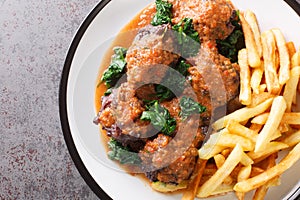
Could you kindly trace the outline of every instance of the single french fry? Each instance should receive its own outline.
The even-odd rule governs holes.
[[[253,200],[263,200],[268,190],[268,189],[275,179],[279,178],[277,177],[274,178],[262,186],[256,189],[255,193],[253,197]],[[275,159],[275,155],[273,154],[274,155],[270,155],[267,159],[268,164],[266,169],[268,169],[276,165]]]
[[[225,134],[221,135],[219,139],[216,144],[219,146],[221,146],[233,148],[237,145],[235,144],[240,144],[244,151],[252,151],[254,148],[254,143],[250,140],[246,138],[236,135],[227,133],[223,133]]]
[[[289,80],[290,76],[290,58],[288,49],[286,45],[286,41],[284,37],[284,36],[280,30],[281,29],[274,29],[270,30],[272,31],[275,37],[277,47],[279,54],[280,63],[279,74],[279,82],[282,86],[283,85]]]
[[[230,174],[238,164],[240,162],[242,155],[243,151],[240,145],[238,144],[237,144],[228,157],[222,166],[218,169],[214,175],[199,188],[197,196],[203,198],[201,197],[206,197],[210,196],[217,187],[221,185],[225,178],[229,176]]]
[[[253,163],[257,163],[261,161],[270,155],[279,151],[283,149],[285,149],[289,147],[288,145],[282,142],[271,142],[266,145],[266,147],[261,151],[256,153],[252,151],[246,154],[255,162]]]
[[[218,154],[214,156],[214,160],[218,169],[222,167],[221,166],[225,163],[226,158],[221,154]],[[231,185],[233,182],[233,180],[230,175],[224,179],[223,183],[229,185]]]
[[[198,189],[199,184],[203,174],[207,161],[208,160],[204,160],[198,159],[196,167],[193,173],[192,179],[189,182],[187,188],[184,192],[182,197],[181,200],[194,200]]]
[[[291,61],[292,68],[296,66],[300,66],[300,51],[298,51],[292,56]]]
[[[298,112],[293,112],[291,113],[284,113],[282,118],[281,123],[283,123],[293,125],[300,125],[300,113]],[[263,125],[265,124],[270,114],[271,113],[264,113],[254,117],[251,121],[251,123]]]
[[[258,54],[261,59],[262,55],[262,51],[261,36],[260,30],[255,13],[254,13],[250,10],[246,10],[244,13],[244,17],[245,19],[248,23],[253,33],[255,42],[256,44]]]
[[[245,39],[245,43],[248,53],[248,62],[251,67],[258,67],[262,64],[261,63],[260,57],[258,52],[257,47],[255,40],[254,34],[250,26],[246,20],[245,19],[243,14],[241,14],[239,15],[243,30]]]
[[[272,137],[278,128],[279,125],[284,113],[286,109],[286,103],[283,97],[281,96],[277,96],[279,97],[275,97],[270,111],[270,114],[266,123],[262,130],[259,134],[257,138],[254,152],[256,153],[263,150],[266,146],[271,140]]]
[[[239,182],[246,180],[250,177],[251,173],[252,167],[253,166],[249,165],[247,166],[246,166],[242,168],[241,169],[238,174],[237,179],[238,183]],[[245,196],[245,193],[243,192],[236,192],[236,196],[237,196],[239,200],[243,200]]]
[[[286,43],[286,47],[287,47],[290,59],[292,59],[292,56],[296,53],[296,49],[294,43],[295,42],[290,41]]]
[[[234,120],[231,120],[226,127],[231,134],[235,134],[246,138],[250,140],[255,143],[258,135],[257,132],[254,131],[242,125],[238,122]]]
[[[240,102],[244,105],[248,105],[251,104],[251,95],[250,76],[250,69],[248,63],[247,49],[241,49],[238,53],[238,61],[240,68],[240,91],[239,98]]]
[[[244,181],[239,182],[234,186],[234,190],[240,192],[247,192],[251,190],[255,189],[265,184],[272,179],[277,176],[279,176],[285,171],[288,169],[300,159],[300,143],[299,143],[276,165],[268,169],[262,173],[254,177],[248,179]]]
[[[247,120],[264,112],[270,107],[272,103],[274,98],[270,98],[260,104],[252,108],[245,107],[235,111],[221,118],[215,122],[214,122],[212,126],[214,129],[215,130],[219,130],[227,126],[227,125],[230,120],[234,120],[238,122],[246,121]]]
[[[292,68],[291,72],[291,76],[289,80],[287,82],[285,86],[284,93],[283,92],[283,97],[285,98],[287,106],[287,112],[291,112],[292,104],[293,100],[296,95],[298,82],[299,82],[300,74],[300,66],[298,66],[293,68]]]
[[[276,59],[275,55],[276,47],[276,43],[275,38],[273,32],[269,30],[262,33],[261,37],[262,41],[263,50],[264,66],[265,78],[268,91],[273,94],[279,94],[281,86],[280,87],[279,81],[277,76],[276,65]]]
[[[255,94],[259,94],[260,92],[260,85],[262,80],[264,69],[263,62],[262,65],[258,67],[252,69],[252,73],[250,83],[252,89],[254,93]]]
[[[281,140],[279,141],[284,143],[286,144],[290,147],[292,147],[299,143],[300,143],[300,130],[299,130],[295,132]]]

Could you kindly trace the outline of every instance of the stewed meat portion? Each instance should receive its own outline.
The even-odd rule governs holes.
[[[165,25],[155,26],[149,25],[140,29],[132,44],[129,48],[126,57],[127,65],[128,73],[127,71],[128,78],[128,82],[141,85],[141,83],[151,83],[160,82],[164,76],[168,68],[172,63],[176,63],[179,57],[176,53],[175,55],[174,45],[172,41],[172,35],[167,31],[171,28],[169,25]]]
[[[200,38],[205,41],[209,40],[222,39],[226,38],[232,31],[234,27],[230,23],[230,18],[234,10],[233,5],[229,1],[223,0],[196,0],[198,1],[192,0],[169,0],[173,5],[173,15],[172,22],[177,23],[184,18],[189,18],[193,19],[193,23],[195,28],[200,35]]]
[[[139,30],[132,44],[127,51],[125,59],[127,64],[126,69],[127,80],[113,89],[110,95],[102,98],[102,106],[95,120],[96,123],[101,125],[109,137],[113,138],[130,150],[137,153],[141,161],[140,167],[151,181],[160,181],[166,183],[178,184],[190,178],[196,165],[198,157],[198,152],[212,119],[215,118],[215,112],[220,108],[226,106],[228,102],[239,104],[235,100],[239,91],[239,66],[218,53],[217,40],[221,40],[230,35],[234,28],[231,21],[235,8],[226,0],[168,0],[172,5],[172,18],[170,23],[154,26],[149,24]],[[183,41],[186,33],[174,34],[172,24],[180,24],[184,18],[192,18],[192,24],[201,44],[196,54],[185,58],[178,51],[178,44]],[[166,79],[169,69],[176,70],[179,75],[183,77],[183,82],[189,86],[182,89],[180,94],[163,98],[157,95],[159,85]],[[160,90],[170,94],[168,89],[159,86]],[[177,83],[171,87],[180,88],[182,83]],[[185,26],[175,29],[179,32],[186,28]],[[184,97],[191,97],[188,102],[183,102]],[[173,130],[165,133],[163,128]],[[183,65],[178,68],[180,61],[184,61]],[[201,111],[200,106],[206,108]],[[168,123],[173,123],[169,128]],[[171,79],[167,81],[174,83]],[[153,105],[158,106],[153,109]]]

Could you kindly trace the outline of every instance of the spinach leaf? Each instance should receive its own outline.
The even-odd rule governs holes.
[[[228,37],[223,40],[216,40],[217,44],[217,47],[220,54],[230,59],[232,63],[237,62],[237,58],[238,52],[240,49],[245,48],[244,33],[243,35],[242,27],[239,23],[240,20],[238,15],[240,14],[236,11],[232,18],[230,22],[234,27],[235,27],[233,31]]]
[[[200,114],[206,111],[206,107],[196,102],[191,98],[189,97],[185,97],[185,96],[181,98],[180,103],[181,110],[180,113],[181,118],[184,120],[188,117],[193,114]]]
[[[137,153],[133,152],[131,152],[129,148],[123,147],[119,142],[114,139],[112,139],[108,142],[108,146],[110,149],[110,151],[108,151],[108,157],[112,160],[116,160],[120,162],[122,164],[127,164],[138,165],[142,162],[140,158]]]
[[[193,24],[193,20],[190,18],[183,18],[179,23],[172,26],[172,29],[177,32],[176,36],[178,41],[177,40],[179,50],[183,58],[187,58],[193,56],[195,56],[198,52],[200,48],[200,40],[198,32],[194,29]]]
[[[170,115],[169,111],[165,108],[159,105],[158,101],[154,100],[154,101],[149,102],[147,106],[146,104],[146,108],[149,110],[143,112],[141,118],[140,117],[141,120],[150,121],[154,128],[166,135],[170,135],[175,131],[176,127],[176,120],[170,116]]]
[[[172,11],[172,4],[170,3],[166,0],[156,0],[156,13],[153,18],[151,22],[151,23],[153,26],[157,26],[159,25],[171,23]]]
[[[114,55],[112,56],[111,63],[108,68],[104,73],[101,79],[101,81],[105,81],[107,88],[111,88],[111,87],[115,86],[118,81],[122,76],[125,72],[126,67],[127,63],[126,64],[125,58],[127,51],[127,49],[122,47],[116,47],[112,50],[114,50]]]
[[[179,73],[186,77],[188,74],[188,68],[192,66],[185,61],[186,60],[181,59],[179,62],[179,63],[175,68]]]

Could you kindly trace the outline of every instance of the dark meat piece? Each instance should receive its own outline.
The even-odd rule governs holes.
[[[214,110],[220,107],[224,107],[223,111],[220,115],[226,115],[226,107],[227,103],[238,96],[239,92],[239,68],[237,64],[232,64],[230,60],[221,55],[217,53],[217,48],[207,48],[204,43],[199,54],[193,58],[194,66],[188,69],[190,74],[191,84],[199,102],[206,107],[207,111],[201,115],[204,118],[211,118],[214,113]],[[217,118],[216,116],[213,118]]]
[[[159,83],[164,76],[166,71],[172,63],[176,63],[179,57],[178,55],[174,54],[174,49],[172,40],[172,36],[168,30],[172,27],[165,25],[155,26],[149,25],[140,29],[131,46],[127,52],[126,59],[127,63],[128,75],[128,82],[135,84],[139,84],[139,86],[150,83]]]
[[[173,5],[173,20],[172,18],[173,23],[178,23],[181,19],[185,18],[189,18],[193,19],[194,28],[199,34],[201,39],[205,41],[208,40],[223,39],[227,36],[232,32],[233,28],[230,23],[230,18],[234,10],[234,8],[232,4],[226,0],[197,0],[199,1],[191,0],[169,0]]]
[[[136,152],[142,149],[145,143],[146,139],[151,132],[152,127],[146,122],[140,121],[138,118],[144,110],[142,106],[143,103],[134,96],[134,90],[128,86],[128,83],[123,83],[118,89],[114,89],[110,95],[102,98],[102,106],[97,116],[94,121],[97,124],[101,124],[103,129],[106,130],[106,134],[110,137],[114,138],[124,146],[127,147]]]
[[[173,152],[169,151],[173,148],[168,148],[169,152],[164,152],[164,148],[170,145],[171,137],[161,134],[159,134],[157,138],[152,141],[147,141],[147,142],[141,156],[144,162],[150,157],[155,159],[154,155],[154,157],[148,156],[156,152],[160,152],[160,154],[168,156],[168,157],[161,156],[161,159],[168,159],[170,163],[164,167],[154,170],[150,170],[149,166],[153,165],[153,159],[151,163],[142,163],[145,165],[144,169],[148,169],[145,174],[151,181],[159,181],[167,183],[173,183],[178,184],[183,181],[189,179],[195,167],[198,156],[198,149],[201,144],[204,138],[204,134],[205,134],[207,130],[206,126],[198,129],[197,133],[189,147],[179,156],[174,159],[173,154],[174,156],[174,151],[177,151],[176,146],[174,146]],[[180,144],[182,145],[177,147],[179,149],[185,145]],[[173,161],[170,161],[170,156]],[[157,163],[160,160],[156,160]]]
[[[156,96],[155,86],[152,84],[146,84],[148,85],[144,85],[136,89],[136,96],[138,99],[147,100],[157,100],[157,94]]]

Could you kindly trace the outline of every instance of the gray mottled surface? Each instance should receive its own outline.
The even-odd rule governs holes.
[[[99,1],[93,0],[0,0],[0,137],[0,199],[96,199],[96,197],[86,184],[79,174],[70,157],[64,141],[59,119],[58,92],[61,73],[68,48],[77,29],[88,13]]]

